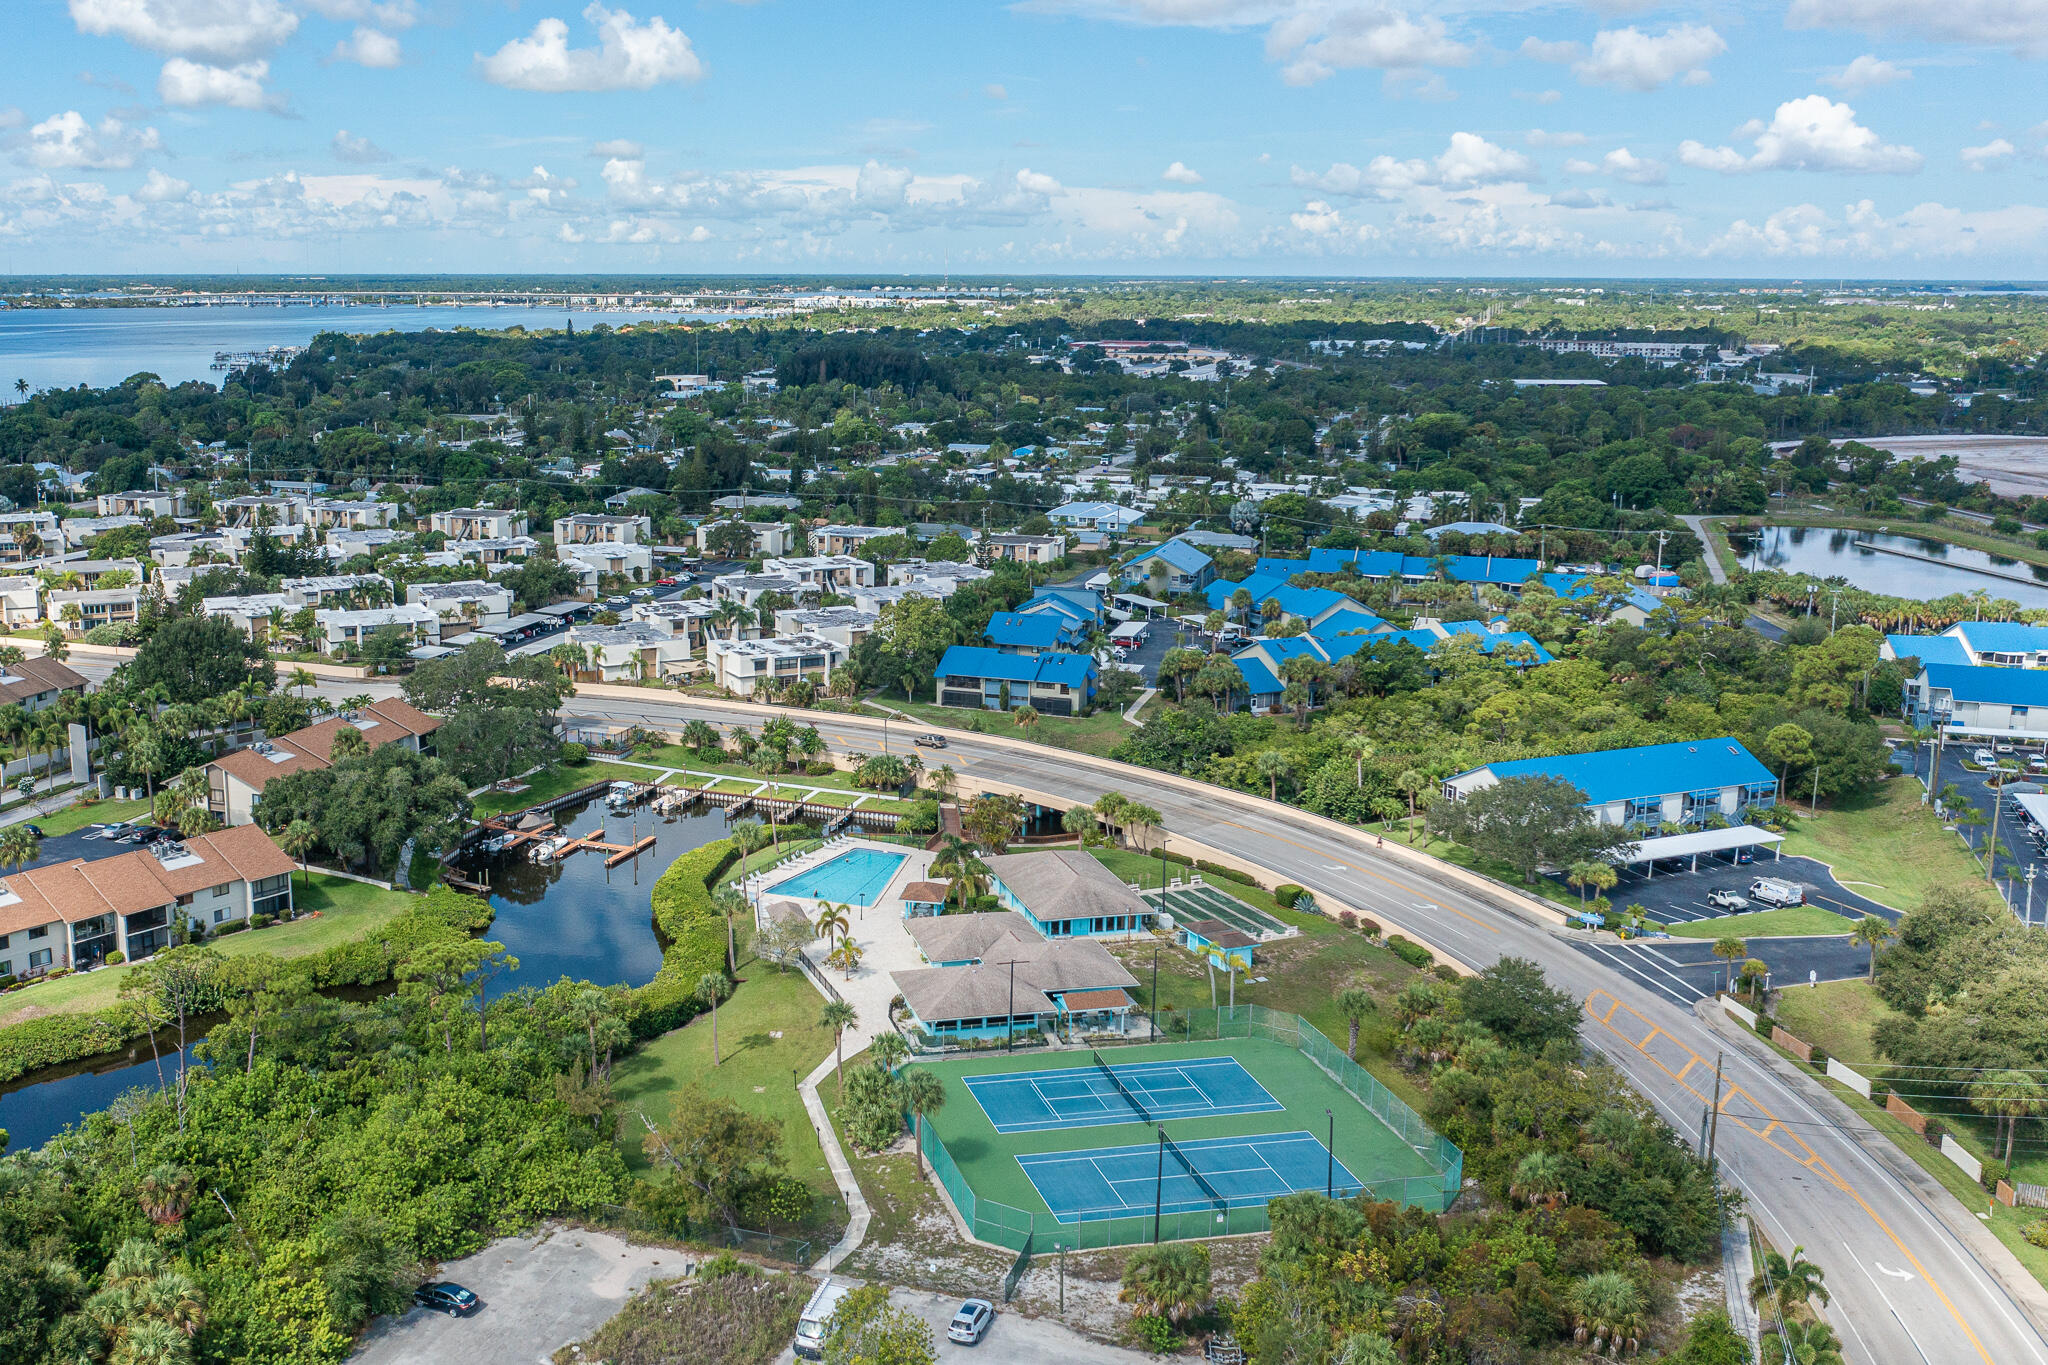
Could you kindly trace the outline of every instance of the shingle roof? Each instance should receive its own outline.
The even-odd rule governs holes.
[[[20,681],[0,682],[0,703],[20,702],[46,691],[82,689],[87,685],[87,680],[62,662],[45,657],[23,659],[4,670]]]
[[[991,855],[982,859],[988,868],[1041,922],[1108,915],[1149,915],[1150,907],[1092,855],[1070,849],[1032,853]]]
[[[1011,911],[912,918],[907,925],[908,931],[927,960],[933,962],[957,962],[979,959],[990,945],[1011,934],[1034,933],[1026,917]]]
[[[309,768],[331,766],[333,741],[345,725],[357,729],[371,748],[413,736],[423,736],[437,730],[443,722],[395,697],[369,703],[357,711],[358,723],[336,717],[285,735],[272,742],[273,753],[267,755],[252,748],[238,750],[209,763],[260,793],[270,780]]]
[[[891,973],[892,979],[915,1016],[928,1023],[1056,1012],[1051,1000],[1021,979],[1014,982],[1008,967],[931,967]]]
[[[290,873],[296,865],[258,826],[247,825],[183,839],[184,848],[198,861],[167,867],[154,850],[136,849],[93,861],[77,860],[16,873],[0,880],[0,889],[17,899],[0,906],[0,934],[58,921],[76,923],[110,912],[130,914],[173,903],[179,896],[228,882],[257,880]]]

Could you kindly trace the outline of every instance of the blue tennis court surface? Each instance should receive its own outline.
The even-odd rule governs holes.
[[[1186,1168],[1198,1170],[1230,1207],[1262,1205],[1275,1198],[1307,1190],[1323,1191],[1328,1180],[1339,1198],[1357,1193],[1362,1185],[1341,1162],[1333,1162],[1322,1140],[1307,1131],[1196,1140],[1175,1144],[1181,1159],[1167,1150],[1161,1170],[1161,1150],[1156,1142],[1126,1147],[1021,1155],[1016,1159],[1058,1222],[1067,1223],[1153,1212],[1156,1194],[1163,1214],[1215,1209],[1216,1203]]]
[[[1054,1070],[969,1076],[963,1080],[999,1134],[1148,1121],[1169,1121],[1275,1111],[1284,1109],[1233,1057],[1209,1057],[1114,1066],[1115,1077],[1130,1094],[1128,1100],[1101,1068],[1089,1065]]]

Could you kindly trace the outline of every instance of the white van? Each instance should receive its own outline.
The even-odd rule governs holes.
[[[1759,903],[1775,907],[1784,907],[1805,904],[1805,889],[1797,884],[1776,879],[1760,877],[1751,883],[1748,892],[1750,898]]]
[[[802,1313],[793,1344],[794,1355],[802,1359],[815,1361],[822,1358],[829,1319],[838,1306],[853,1290],[853,1284],[837,1282],[828,1277],[811,1296]]]

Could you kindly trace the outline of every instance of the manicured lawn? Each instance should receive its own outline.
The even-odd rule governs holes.
[[[1854,928],[1855,921],[1815,906],[1793,906],[1785,908],[1669,925],[1666,930],[1675,937],[1712,940],[1728,935],[1749,939],[1771,937],[1846,934]]]
[[[315,873],[306,878],[294,873],[295,902],[303,914],[296,920],[216,938],[210,944],[224,956],[235,957],[266,953],[285,958],[299,957],[369,934],[400,913],[411,901],[410,895]],[[36,1013],[86,1012],[115,1004],[122,979],[133,969],[130,963],[74,974],[0,997],[0,1027],[32,1009]]]
[[[46,816],[34,817],[32,821],[48,835],[67,834],[96,823],[112,823],[146,817],[150,806],[147,800],[123,801],[106,800],[89,805],[75,804]]]
[[[1813,986],[1793,986],[1778,992],[1775,1018],[1789,1032],[1851,1066],[1880,1068],[1885,1065],[1870,1039],[1874,1025],[1895,1014],[1866,981],[1842,981]]]
[[[1053,747],[1106,755],[1134,729],[1122,720],[1120,710],[1106,710],[1084,717],[1057,717],[1043,714],[1035,725],[1020,728],[1012,717],[992,711],[940,706],[927,702],[905,701],[899,691],[878,695],[878,702],[935,725],[1021,739]]]
[[[1910,777],[1898,776],[1879,784],[1874,791],[1822,810],[1818,816],[1803,818],[1781,847],[1784,854],[1811,857],[1828,864],[1848,888],[1901,911],[1918,907],[1929,888],[1981,878],[1982,871],[1953,835],[1944,831],[1930,807],[1920,805],[1921,785]]]
[[[721,1064],[712,1065],[709,1014],[646,1044],[615,1067],[614,1090],[620,1109],[619,1142],[629,1168],[642,1177],[653,1173],[640,1142],[646,1130],[639,1114],[658,1124],[666,1120],[674,1094],[689,1084],[780,1123],[788,1172],[810,1185],[819,1197],[806,1235],[834,1238],[846,1222],[845,1209],[794,1085],[834,1048],[832,1032],[817,1025],[823,999],[800,973],[780,971],[757,959],[741,964],[742,983],[718,1011]]]
[[[588,762],[580,765],[560,765],[529,778],[527,790],[513,793],[485,792],[474,802],[474,813],[480,817],[521,809],[558,797],[594,783],[618,780],[646,782],[656,775],[643,769],[625,767],[601,762]]]

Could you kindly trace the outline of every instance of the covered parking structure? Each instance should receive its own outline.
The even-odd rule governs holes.
[[[1774,861],[1779,855],[1784,836],[1746,824],[1720,829],[1710,829],[1649,838],[1617,848],[1608,856],[1623,867],[1643,864],[1645,879],[1654,878],[1655,863],[1678,858],[1688,859],[1688,871],[1697,871],[1700,857],[1747,848],[1771,847]]]

